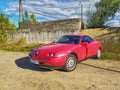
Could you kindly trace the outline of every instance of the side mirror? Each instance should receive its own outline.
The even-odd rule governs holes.
[[[82,42],[82,45],[86,46],[88,43],[89,42]]]
[[[55,41],[52,41],[52,43],[55,43]]]

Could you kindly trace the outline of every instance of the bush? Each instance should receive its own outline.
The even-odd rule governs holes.
[[[107,52],[104,53],[103,51],[101,59],[114,60],[120,60],[120,54],[116,53],[118,54],[115,53],[111,53]]]
[[[29,44],[23,45],[19,44],[19,45],[14,43],[10,44],[1,43],[0,46],[0,50],[12,51],[21,52],[29,52],[35,47],[37,47],[42,45],[44,44]]]
[[[120,44],[119,40],[117,41],[116,39],[116,41],[112,38],[114,37],[110,38],[106,38],[102,40],[101,39],[102,47],[102,55],[101,59],[105,59],[116,60],[120,60]]]
[[[21,37],[20,39],[19,37],[19,41],[15,44],[22,45],[26,45],[27,44],[26,39],[25,37]]]

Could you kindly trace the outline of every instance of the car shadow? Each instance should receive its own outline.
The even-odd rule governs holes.
[[[36,71],[47,72],[52,71],[52,70],[44,68],[42,68],[38,67],[31,63],[30,64],[29,57],[23,57],[21,58],[20,58],[16,60],[15,59],[15,64],[19,67],[25,69],[27,69]]]
[[[120,71],[107,68],[95,66],[96,65],[92,65],[84,63],[79,63],[86,66],[95,68],[105,70],[117,73],[120,73]]]

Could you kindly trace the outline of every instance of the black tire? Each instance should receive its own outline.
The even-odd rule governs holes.
[[[74,54],[70,54],[67,59],[64,67],[64,70],[68,72],[72,71],[76,68],[77,64],[77,58]]]
[[[101,56],[101,49],[99,48],[96,55],[95,56],[96,59],[99,59]]]

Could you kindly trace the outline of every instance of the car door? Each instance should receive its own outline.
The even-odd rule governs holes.
[[[86,43],[84,42],[88,43],[84,45],[86,48],[86,52],[85,55],[86,53],[86,58],[92,56],[93,56],[94,50],[94,41],[91,37],[87,36],[83,36],[82,38],[82,42],[80,43]]]

